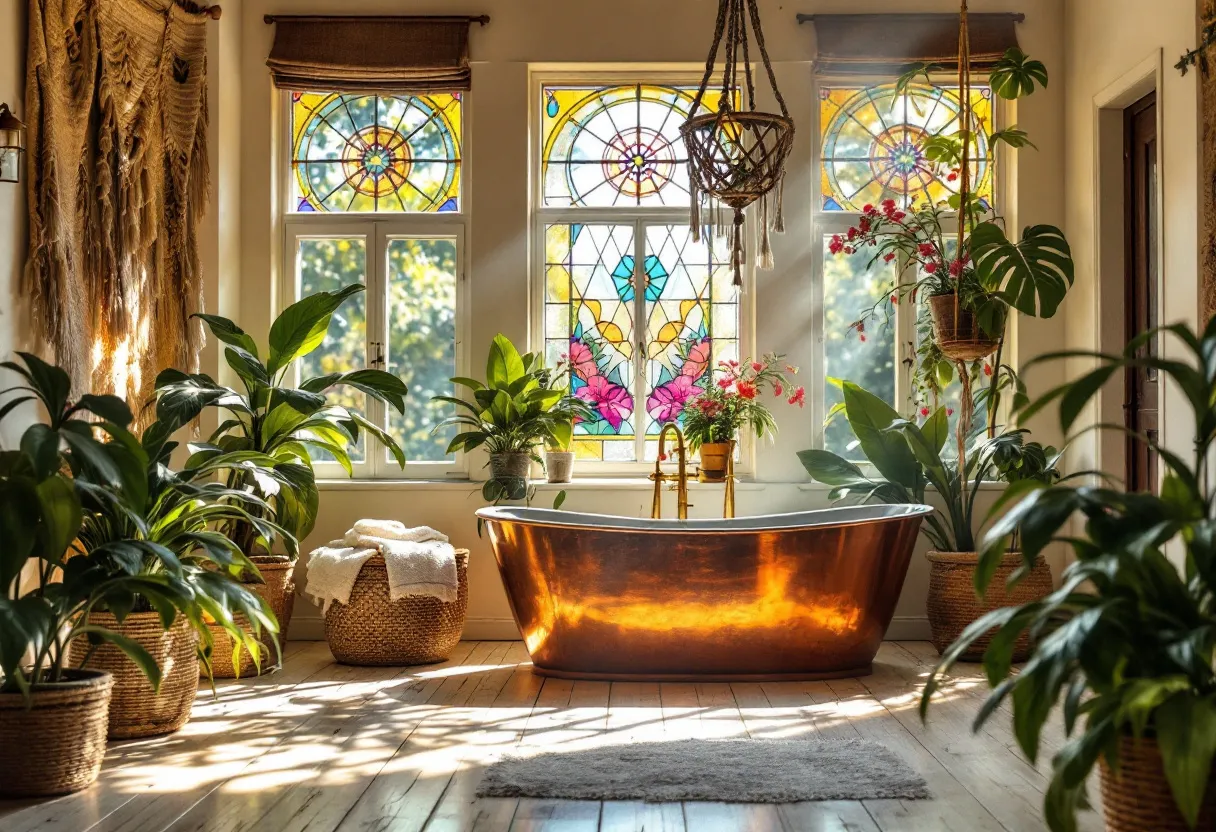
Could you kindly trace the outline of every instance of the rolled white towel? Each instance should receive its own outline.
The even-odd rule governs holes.
[[[348,604],[353,587],[364,564],[380,550],[374,546],[356,547],[347,545],[343,540],[337,540],[315,550],[309,556],[307,582],[305,592],[321,605],[324,614],[333,602]]]
[[[422,542],[431,541],[449,542],[449,537],[427,526],[407,527],[399,521],[389,520],[372,520],[364,519],[356,522],[348,536],[353,532],[358,535],[392,540]]]

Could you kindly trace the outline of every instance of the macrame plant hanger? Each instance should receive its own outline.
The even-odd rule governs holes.
[[[972,140],[972,122],[969,27],[968,29],[968,0],[961,0],[960,14],[958,71],[960,104],[959,121],[962,144],[959,175],[960,179],[959,193],[960,197],[957,240],[955,258],[961,260],[966,254],[966,233],[970,215],[969,204],[971,193],[970,151]],[[974,406],[970,373],[965,360],[956,360],[956,366],[961,386],[959,419],[956,432],[960,475],[966,463],[966,443],[971,431],[974,415]],[[959,340],[960,298],[957,291],[954,296],[954,341]]]
[[[760,200],[760,242],[756,265],[766,269],[774,267],[769,232],[784,232],[782,197],[785,163],[792,146],[794,126],[777,84],[765,45],[758,8],[758,0],[720,0],[717,21],[703,79],[681,131],[688,155],[693,240],[698,242],[706,229],[712,237],[726,232],[722,206],[733,211],[733,221],[729,228],[734,285],[743,288],[742,269],[746,259],[744,231],[745,208]],[[781,115],[757,111],[748,36],[749,24]],[[724,38],[725,44],[720,101],[716,113],[703,106]],[[746,109],[736,110],[736,93]],[[744,84],[739,87],[740,66]]]

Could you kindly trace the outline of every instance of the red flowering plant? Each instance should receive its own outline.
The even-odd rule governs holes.
[[[793,387],[787,376],[797,374],[797,368],[784,363],[784,355],[768,354],[758,361],[721,361],[713,373],[713,383],[706,386],[706,390],[686,404],[683,413],[685,434],[693,452],[705,444],[732,441],[742,429],[747,428],[758,438],[776,435],[777,427],[772,413],[764,399],[768,396],[799,407],[805,407],[805,388]]]

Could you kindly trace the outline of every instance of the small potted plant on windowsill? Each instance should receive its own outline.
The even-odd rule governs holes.
[[[435,426],[435,432],[454,425],[461,430],[449,443],[447,454],[484,448],[488,452],[491,477],[486,486],[494,493],[486,492],[488,499],[523,500],[527,498],[531,463],[544,463],[535,450],[541,444],[569,445],[573,419],[584,412],[585,404],[553,386],[560,374],[545,368],[540,357],[531,353],[521,355],[509,339],[500,333],[493,339],[488,356],[485,382],[465,377],[455,377],[450,381],[471,391],[472,401],[451,396],[436,396],[433,400],[453,405],[462,411]]]
[[[716,376],[713,384],[686,404],[683,411],[684,431],[691,452],[700,452],[699,479],[704,482],[722,482],[726,479],[740,430],[749,429],[757,439],[774,436],[777,431],[775,419],[762,398],[766,393],[800,407],[805,406],[805,391],[803,387],[791,388],[785,373],[796,373],[797,369],[787,364],[781,369],[785,356],[769,354],[759,361],[721,361],[710,376]]]
[[[256,493],[269,507],[268,511],[252,507],[251,513],[269,520],[288,534],[278,536],[245,520],[224,523],[222,530],[258,568],[243,578],[268,601],[284,636],[288,630],[294,603],[293,569],[299,546],[315,525],[320,501],[313,468],[314,457],[323,453],[353,474],[350,453],[362,434],[380,443],[403,468],[406,455],[391,435],[357,411],[331,403],[325,393],[344,385],[404,413],[407,388],[399,378],[381,369],[360,369],[317,376],[296,384],[297,362],[323,345],[334,312],[349,298],[365,289],[354,283],[336,292],[318,292],[287,307],[271,325],[264,361],[253,338],[226,317],[198,315],[224,347],[224,358],[242,382],[243,391],[221,385],[205,374],[187,374],[178,370],[164,370],[156,380],[156,416],[172,431],[193,421],[208,406],[225,412],[226,417],[206,442],[193,444],[186,468],[226,468],[227,487]],[[217,677],[238,675],[256,665],[252,656],[233,643],[231,653],[242,660],[230,666],[225,659],[226,634],[214,629],[218,645],[212,669]]]

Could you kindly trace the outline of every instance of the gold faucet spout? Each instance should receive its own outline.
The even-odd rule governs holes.
[[[658,438],[658,453],[654,472],[649,478],[654,481],[652,508],[652,519],[661,519],[661,502],[662,484],[666,481],[675,479],[677,494],[677,509],[678,519],[687,520],[689,504],[688,498],[687,447],[683,432],[675,422],[668,422],[663,427]],[[674,478],[662,472],[662,463],[666,456],[666,438],[669,431],[674,431],[677,440],[678,472]]]

